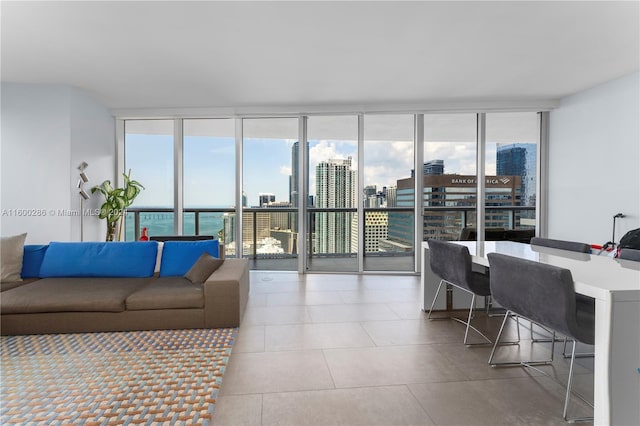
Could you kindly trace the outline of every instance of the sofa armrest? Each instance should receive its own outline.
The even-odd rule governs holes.
[[[238,327],[240,323],[245,310],[249,295],[249,268],[247,259],[228,258],[204,283],[205,311],[205,328]]]

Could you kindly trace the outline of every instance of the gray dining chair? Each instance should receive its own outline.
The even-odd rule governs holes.
[[[467,247],[440,240],[428,240],[430,255],[430,267],[437,276],[441,278],[428,314],[430,320],[435,303],[443,284],[454,286],[472,295],[467,321],[454,317],[449,318],[466,325],[464,344],[468,346],[487,345],[492,343],[491,339],[471,324],[477,296],[490,296],[490,286],[488,276],[472,270],[471,257]],[[468,335],[471,328],[485,339],[487,343],[468,343]]]
[[[620,259],[629,260],[633,261],[640,262],[640,250],[632,249],[628,248],[624,248],[622,249],[621,249],[618,255],[619,260]]]
[[[591,248],[589,244],[578,242],[545,238],[535,237],[530,240],[531,245],[558,249],[580,253],[591,253]],[[594,299],[587,296],[578,295],[578,303],[585,306],[590,309],[595,303]],[[548,342],[550,339],[533,339],[533,328],[530,328],[531,337],[534,342]],[[593,356],[593,353],[578,353],[577,357],[584,357]],[[568,357],[566,350],[567,339],[565,337],[564,344],[563,354],[567,359]]]
[[[496,253],[488,253],[490,267],[490,287],[493,298],[507,310],[549,329],[563,334],[573,341],[573,345],[563,413],[564,420],[568,420],[568,408],[571,397],[576,344],[577,341],[593,345],[595,338],[595,309],[578,303],[575,291],[573,278],[570,270],[550,265]],[[512,365],[530,366],[539,363],[531,361],[505,362],[497,363],[493,360],[503,331],[507,316],[505,316],[489,358],[489,364],[493,366],[504,366]],[[552,362],[555,339],[551,339],[551,360]],[[579,418],[570,421],[580,421],[589,419]],[[585,399],[576,393],[583,400]]]
[[[542,246],[546,247],[559,249],[576,252],[587,253],[591,253],[591,248],[589,244],[571,241],[560,240],[545,238],[537,237],[533,237],[530,241],[531,246],[532,245]]]

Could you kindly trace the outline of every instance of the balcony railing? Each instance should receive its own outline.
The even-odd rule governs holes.
[[[387,208],[364,208],[364,225],[354,222],[357,210],[353,208],[307,208],[307,215],[307,254],[308,258],[355,258],[357,254],[357,233],[364,235],[365,257],[390,257],[413,256],[415,252],[414,241],[415,224],[413,207],[392,207]],[[243,231],[242,256],[252,259],[293,259],[298,257],[298,212],[297,208],[243,208]],[[184,208],[183,235],[213,235],[225,243],[225,256],[236,257],[235,235],[236,231],[235,208]],[[476,214],[474,206],[430,206],[423,209],[424,239],[431,238],[458,240],[463,228],[476,228]],[[174,211],[170,208],[129,208],[127,212],[125,240],[138,240],[142,227],[147,227],[150,235],[174,235]],[[535,207],[517,206],[487,206],[485,213],[485,228],[535,229]]]

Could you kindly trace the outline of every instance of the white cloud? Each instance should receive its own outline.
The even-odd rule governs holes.
[[[292,174],[292,168],[289,166],[280,166],[280,174],[284,175],[289,176]]]
[[[456,143],[446,142],[429,142],[425,144],[424,155],[425,162],[431,160],[440,159],[444,161],[444,167],[445,173],[452,174],[475,174],[476,167],[476,154],[475,143],[466,143],[460,142]]]
[[[365,180],[364,185],[375,185],[379,191],[384,186],[396,185],[398,179],[402,179],[410,176],[410,172],[413,167],[413,159],[414,155],[412,142],[400,141],[366,141],[364,149],[365,166],[364,170]]]
[[[316,165],[323,161],[326,161],[332,159],[346,159],[349,154],[344,152],[344,149],[342,151],[338,150],[339,144],[341,148],[345,148],[345,144],[337,141],[320,140],[316,143],[310,141],[309,156],[310,169],[315,170]],[[357,160],[357,154],[352,154],[355,160]],[[355,150],[356,146],[353,146],[353,150]]]

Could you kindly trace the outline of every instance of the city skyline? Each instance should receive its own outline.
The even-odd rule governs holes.
[[[309,189],[310,194],[317,202],[309,206],[319,208],[355,208],[358,202],[358,175],[353,157],[348,154],[346,159],[332,158],[343,156],[336,148],[342,145],[352,149],[352,145],[344,141],[309,141],[309,180],[313,182]],[[497,195],[488,182],[487,197],[494,205],[496,200],[501,205],[505,201],[510,205],[520,205],[520,196],[526,192],[526,184],[530,177],[535,185],[535,176],[529,175],[535,164],[536,144],[496,144],[496,153],[487,155],[487,159],[493,157],[503,174],[509,173],[509,178],[517,177],[517,193],[512,179],[505,179],[502,185],[512,181],[510,194]],[[445,205],[474,205],[472,174],[449,173],[450,166],[447,161],[436,158],[423,160],[423,166],[419,169],[425,175],[425,194],[430,193],[424,200],[424,206],[433,205],[427,200],[438,199],[437,204],[448,200]],[[280,253],[294,249],[297,229],[286,212],[275,225],[271,212],[259,213],[255,225],[245,219],[243,223],[243,253],[257,250],[262,253]],[[375,251],[406,251],[412,249],[413,219],[404,212],[374,212],[375,218],[370,213],[365,217],[367,249]],[[318,213],[313,221],[313,252],[318,253],[351,253],[357,244],[358,220],[353,213],[342,212]],[[367,205],[371,207],[401,206],[412,207],[415,203],[412,183],[407,186],[405,182],[414,180],[414,169],[410,169],[406,175],[381,186],[365,183],[364,188]],[[281,175],[286,175],[287,189],[286,201],[277,199],[275,191],[259,191],[257,203],[248,203],[249,207],[290,206],[292,183],[298,180],[297,174],[299,143],[286,140],[283,145],[289,148],[289,168],[280,166]],[[463,186],[469,189],[446,188],[449,184],[431,188],[427,181],[435,175],[442,177],[453,176],[462,176]],[[455,221],[450,223],[442,217],[438,219],[435,227],[425,221],[425,236],[430,228],[438,232],[448,227],[457,229],[461,226]],[[233,238],[236,234],[227,232],[235,227],[235,214],[225,214],[223,236]],[[254,148],[258,145],[273,147],[273,141],[262,139],[246,141]],[[386,188],[398,202],[388,204]],[[495,219],[497,224],[503,224],[504,216]],[[243,190],[243,205],[248,197]],[[278,234],[279,239],[274,237],[274,232]],[[493,178],[497,183],[503,180]],[[379,145],[394,146],[390,143]],[[455,178],[450,181],[457,185]],[[189,157],[185,154],[185,164]],[[326,155],[331,158],[322,159]],[[259,164],[265,166],[264,161]]]
[[[235,182],[235,142],[233,138],[208,137],[185,137],[185,145],[191,148],[184,153],[184,206],[193,208],[202,207],[233,207],[235,203],[235,193],[231,185],[219,185],[223,181]],[[165,135],[150,135],[132,134],[127,136],[126,155],[126,169],[132,169],[132,176],[146,187],[132,207],[171,207],[173,203],[173,137]],[[295,141],[287,139],[254,139],[244,139],[248,146],[244,155],[245,183],[243,190],[246,194],[249,206],[259,206],[259,193],[273,193],[277,201],[289,201],[289,179],[292,173],[291,160],[291,148]],[[410,177],[413,166],[413,155],[406,155],[406,141],[376,141],[365,146],[365,186],[374,185],[380,189],[385,186],[393,186],[398,179]],[[424,162],[435,159],[444,159],[446,174],[475,174],[475,143],[453,142],[427,142],[425,146]],[[352,157],[352,168],[358,171],[356,141],[330,140],[309,140],[309,181],[310,195],[315,196],[315,167],[322,161]],[[488,142],[486,152],[486,174],[495,174],[497,144]],[[215,193],[205,192],[201,188],[216,188]]]

